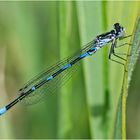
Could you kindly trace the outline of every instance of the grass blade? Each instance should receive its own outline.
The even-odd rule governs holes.
[[[126,71],[124,71],[124,75],[123,80],[122,90],[119,100],[118,107],[118,111],[116,123],[116,128],[115,138],[121,138],[126,139],[126,105],[128,92],[129,84],[130,83],[133,72],[134,69],[137,61],[139,57],[140,51],[140,18],[137,19],[139,20],[137,20],[133,34],[134,35],[132,39],[130,44],[133,44],[129,46],[129,47],[127,55],[126,67]],[[121,129],[120,130],[116,129],[119,127],[121,127]]]

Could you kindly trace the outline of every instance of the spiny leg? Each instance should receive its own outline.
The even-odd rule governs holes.
[[[114,49],[115,48],[119,48],[123,46],[127,46],[128,45],[129,46],[133,44],[131,44],[126,42],[126,43],[121,44],[117,46],[115,43]],[[127,36],[126,36],[120,39],[121,40],[128,38],[133,36],[134,35],[129,35]],[[130,56],[128,54],[124,53],[115,53],[115,54],[119,55],[123,55]]]
[[[111,46],[109,54],[109,59],[112,61],[122,65],[124,67],[125,73],[127,71],[126,68],[125,64],[115,59],[111,59],[113,58],[110,56],[114,55],[116,58],[122,59],[121,60],[125,61],[127,60],[123,58],[115,53],[114,49],[116,46],[116,42],[117,44],[116,39],[114,39]]]
[[[124,68],[125,72],[127,72],[125,64],[115,59],[111,59],[113,58],[111,56],[113,55],[110,55],[109,60],[110,60],[117,63],[118,64],[122,65]],[[115,55],[114,56],[116,57],[121,59],[121,58]],[[122,59],[125,61],[127,60]]]
[[[119,39],[121,40],[134,36],[132,35],[128,35],[126,36]]]
[[[131,45],[132,47],[132,44],[130,43],[125,43],[118,46],[116,46],[114,47],[118,48],[122,46]],[[130,35],[128,35],[120,39],[121,40],[134,36],[134,34]],[[121,55],[125,55],[129,57],[130,56],[132,56],[132,54],[129,55],[124,53],[123,54],[119,53],[115,53]],[[139,47],[136,49],[134,54],[139,54],[138,51],[138,50],[140,46],[139,44]],[[134,45],[134,44],[133,43],[133,45]]]
[[[127,45],[129,46],[133,44],[130,43],[125,43],[121,44],[117,46],[114,47],[117,48],[124,46],[128,46]]]
[[[132,56],[132,52],[131,54],[123,53],[115,52],[115,54],[119,55],[123,55],[128,57]],[[128,46],[126,45],[131,46],[133,45],[130,43],[125,43],[123,44],[122,44],[118,46],[115,47],[115,49],[119,48],[123,46]],[[135,50],[134,54],[138,54],[138,50],[140,46]]]
[[[125,61],[127,60],[125,59],[114,52],[111,54],[118,58]]]
[[[127,46],[128,44],[128,46],[133,45],[129,43],[125,43],[120,45],[119,45],[115,47],[115,49],[119,48],[123,46]],[[132,56],[127,54],[128,53],[121,53],[115,52],[115,54],[119,55],[130,56]]]

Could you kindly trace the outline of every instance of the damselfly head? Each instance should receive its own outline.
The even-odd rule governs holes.
[[[121,23],[115,23],[114,26],[115,32],[117,33],[115,33],[117,38],[121,39],[121,38],[125,37],[125,28],[124,27],[119,24]]]

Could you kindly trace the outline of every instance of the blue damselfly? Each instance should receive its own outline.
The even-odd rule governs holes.
[[[111,43],[111,46],[109,54],[109,59],[118,63],[124,66],[125,66],[124,63],[121,62],[115,59],[112,59],[112,55],[120,59],[125,60],[125,59],[115,53],[115,48],[119,47],[116,45],[118,40],[126,38],[131,36],[132,35],[126,36],[125,35],[125,29],[119,23],[115,23],[114,25],[114,29],[110,31],[103,34],[99,35],[93,40],[86,45],[85,45],[83,49],[79,52],[73,56],[58,63],[45,72],[37,76],[28,82],[24,87],[19,90],[19,96],[14,100],[10,103],[1,109],[0,110],[0,115],[4,114],[4,113],[12,107],[19,102],[23,100],[29,99],[36,98],[36,102],[40,99],[42,98],[45,93],[50,90],[53,91],[54,87],[55,84],[50,84],[53,83],[58,83],[56,82],[60,79],[59,76],[63,74],[64,79],[65,77],[68,73],[75,65],[75,64],[81,60],[86,57],[91,56],[95,53],[100,49],[105,46],[109,43]],[[46,88],[47,90],[47,91],[45,90]]]

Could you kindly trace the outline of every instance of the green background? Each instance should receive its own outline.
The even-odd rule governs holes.
[[[38,73],[59,61],[71,55],[81,48],[85,44],[92,40],[98,35],[112,29],[114,23],[119,22],[124,26],[128,35],[132,33],[134,28],[140,7],[140,2],[116,1],[66,1],[55,1],[51,2],[47,1],[39,2],[40,1],[20,2],[1,2],[0,3],[0,90],[0,107],[4,106],[15,98],[19,88]],[[123,78],[123,68],[117,64],[108,61],[108,55],[109,47],[105,47],[93,56],[82,61],[81,65],[78,65],[73,73],[70,73],[70,80],[62,87],[58,87],[52,95],[50,94],[44,102],[27,107],[21,104],[19,104],[14,107],[6,114],[0,117],[0,138],[84,138],[121,138],[126,136],[118,132],[123,128],[119,125],[117,125],[117,119],[121,119],[121,116],[117,115],[117,108],[121,91]],[[127,121],[126,130],[127,138],[140,138],[140,119],[139,102],[140,96],[139,91],[139,74],[140,64],[138,64],[134,73],[130,87],[130,92],[127,101]],[[127,46],[119,50],[127,52]]]

